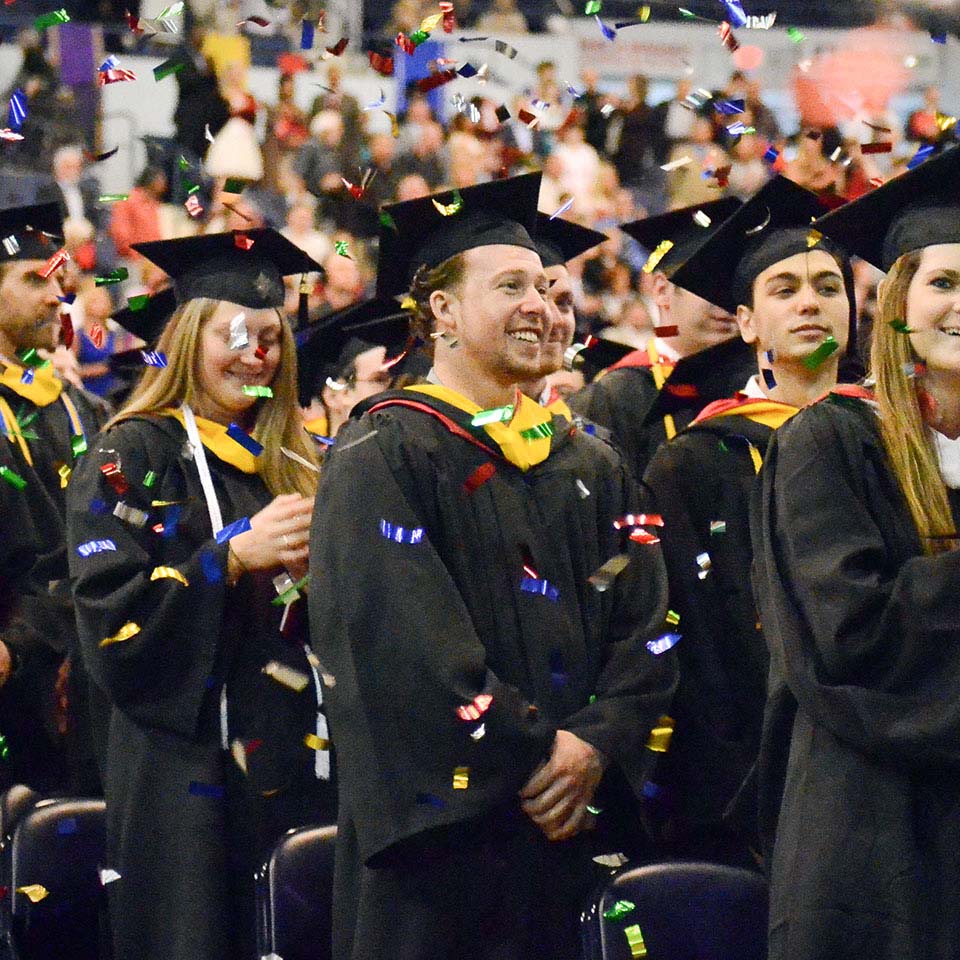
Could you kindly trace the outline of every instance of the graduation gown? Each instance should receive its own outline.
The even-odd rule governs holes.
[[[232,960],[253,952],[253,874],[274,841],[289,827],[335,819],[333,787],[315,776],[316,755],[304,738],[317,732],[317,688],[305,648],[305,619],[284,637],[280,633],[281,608],[273,605],[272,570],[245,574],[232,589],[225,580],[228,543],[215,540],[196,464],[185,456],[186,431],[175,418],[131,418],[100,436],[68,487],[68,538],[78,625],[85,664],[111,702],[105,786],[107,805],[107,865],[122,875],[108,887],[115,960]],[[231,450],[220,446],[206,454],[225,525],[250,517],[273,499],[258,475],[223,459]],[[297,684],[280,683],[263,671],[271,661],[293,669]],[[101,468],[117,464],[129,489],[121,495]],[[118,501],[149,516],[114,514]],[[223,747],[223,699],[230,753]]]
[[[874,410],[864,401],[833,395],[802,412],[773,436],[755,514],[756,590],[771,657],[770,686],[761,760],[761,812],[768,832],[779,809],[771,871],[770,960],[843,960],[870,956],[878,960],[946,960],[957,957],[960,940],[960,687],[960,550],[925,556],[905,502],[886,459]],[[955,518],[960,507],[958,491],[949,492]]]
[[[335,900],[335,957],[432,958],[463,956],[579,956],[575,920],[593,881],[584,836],[550,845],[519,809],[518,791],[548,755],[558,727],[570,730],[611,758],[608,776],[622,775],[639,790],[655,755],[644,744],[672,694],[676,671],[672,655],[653,656],[643,643],[664,631],[665,578],[658,547],[629,544],[630,562],[606,591],[598,592],[587,578],[629,545],[612,521],[636,509],[639,497],[616,451],[524,398],[519,411],[535,410],[554,430],[535,457],[519,468],[484,428],[471,426],[471,412],[440,398],[445,388],[416,387],[375,397],[342,428],[321,476],[311,538],[311,633],[329,685],[326,695],[342,785]]]
[[[796,408],[768,400],[741,397],[709,405],[686,431],[659,447],[643,478],[665,523],[660,535],[669,578],[670,607],[679,615],[677,653],[681,678],[671,712],[675,722],[674,734],[655,781],[660,790],[650,799],[651,818],[657,825],[661,854],[752,865],[751,848],[760,848],[756,838],[756,784],[745,785],[759,751],[768,666],[766,645],[759,627],[750,580],[752,554],[749,519],[750,496],[772,431],[796,412]]]
[[[76,629],[69,587],[65,527],[65,487],[86,443],[92,442],[109,410],[97,397],[58,380],[48,368],[32,371],[33,381],[21,366],[5,365],[0,386],[0,421],[6,439],[0,439],[0,463],[5,469],[0,484],[0,637],[14,656],[14,673],[0,691],[0,726],[9,752],[0,765],[0,788],[23,782],[42,792],[65,791],[90,795],[100,791],[90,726],[88,685],[77,657]]]
[[[629,354],[569,400],[570,409],[590,421],[608,429],[634,475],[639,481],[658,447],[692,422],[698,413],[711,402],[733,395],[757,369],[753,350],[738,337],[673,363],[659,356],[653,339],[647,348]]]

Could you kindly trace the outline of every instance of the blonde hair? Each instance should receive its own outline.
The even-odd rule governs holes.
[[[281,351],[280,362],[271,384],[273,399],[258,401],[253,436],[265,448],[257,460],[259,475],[272,495],[295,492],[313,498],[317,484],[317,474],[287,456],[280,449],[284,447],[316,465],[317,456],[304,430],[297,400],[297,368],[295,344],[291,330],[281,315]],[[147,366],[139,382],[123,408],[110,420],[104,429],[137,416],[159,415],[185,402],[194,405],[200,395],[199,376],[201,358],[198,346],[201,330],[213,315],[221,301],[207,298],[196,298],[179,306],[164,329],[155,349],[167,355],[167,367]]]
[[[921,251],[913,251],[900,257],[894,264],[879,291],[879,312],[874,326],[871,353],[871,375],[876,381],[875,395],[879,406],[881,433],[888,460],[905,499],[925,553],[932,554],[951,549],[954,541],[946,538],[955,528],[946,488],[940,472],[938,457],[924,420],[916,380],[907,375],[906,365],[919,360],[912,348],[909,335],[894,328],[906,321],[907,291],[920,263]]]

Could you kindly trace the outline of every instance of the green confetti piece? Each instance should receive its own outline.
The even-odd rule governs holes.
[[[602,809],[591,805],[586,805],[586,810],[594,816],[598,816],[602,813]]]
[[[182,154],[178,159],[178,164],[181,171],[188,170],[190,167],[190,163]]]
[[[227,179],[223,189],[225,192],[233,194],[242,194],[247,182],[240,178],[231,177]]]
[[[300,598],[300,590],[306,586],[310,579],[310,574],[308,573],[302,578],[293,584],[271,601],[271,605],[278,606],[284,606]]]
[[[826,359],[839,349],[839,345],[833,336],[828,336],[803,362],[807,369],[814,371],[820,367]]]
[[[108,203],[124,201],[128,199],[128,194],[121,193],[119,194],[105,194],[98,197],[98,202],[103,203]]]
[[[409,40],[416,46],[420,45],[428,39],[430,35],[429,32],[422,30],[417,30],[410,34]]]
[[[152,488],[155,484],[157,477],[156,473],[151,470],[145,474],[143,481],[143,486],[147,488]]]
[[[680,621],[680,616],[677,612],[672,610],[668,610],[664,620],[670,625],[674,626],[678,625]]]
[[[619,900],[612,907],[603,913],[604,919],[617,921],[621,919],[635,909],[635,904],[627,900]]]
[[[890,322],[890,326],[897,332],[907,334],[913,332],[902,318]]]
[[[678,8],[678,11],[684,19],[696,19],[697,15],[691,11],[687,9],[683,8]]]
[[[128,308],[131,312],[139,312],[147,307],[151,298],[148,294],[143,294],[128,298],[127,304]]]
[[[390,229],[396,232],[398,229],[396,224],[391,214],[386,211],[381,211],[379,217],[380,222],[385,228]]]
[[[36,367],[40,365],[41,361],[35,348],[28,348],[17,353],[18,359],[25,365],[29,367]]]
[[[726,533],[726,522],[721,520],[710,521],[709,531],[711,536]]]
[[[336,254],[343,257],[350,258],[349,250],[347,241],[335,241],[335,250]]]
[[[588,699],[588,703],[592,704],[592,703],[596,702],[597,698],[597,694],[591,694]]]
[[[602,5],[601,0],[588,0],[584,11],[585,15],[590,16],[600,13]]]
[[[274,394],[272,390],[269,386],[251,385],[242,385],[242,391],[245,395],[260,398],[272,398]]]
[[[526,440],[531,441],[544,438],[549,438],[553,436],[554,428],[552,422],[549,421],[544,423],[527,429],[520,432],[521,437]]]
[[[71,439],[71,444],[72,454],[75,459],[87,452],[88,446],[86,439],[82,434],[76,434]]]
[[[503,422],[509,421],[513,417],[514,411],[514,404],[504,406],[480,411],[472,417],[471,426],[483,426],[487,424]]]
[[[128,270],[124,267],[116,268],[107,275],[95,277],[95,286],[103,286],[122,282],[129,278]]]
[[[70,22],[70,18],[65,9],[61,9],[40,15],[35,19],[34,24],[35,29],[39,31],[60,24]]]
[[[787,28],[787,35],[790,40],[795,43],[801,43],[805,38],[805,36],[799,28],[792,26]]]
[[[184,6],[183,0],[177,0],[179,1],[166,8],[158,15],[157,20],[162,20],[174,17],[179,15],[183,12]]]
[[[647,956],[647,951],[639,925],[636,924],[623,930],[630,948],[632,958],[643,958]]]
[[[12,486],[21,491],[26,487],[27,483],[19,474],[4,465],[0,465],[0,475]]]
[[[190,195],[197,193],[200,189],[200,184],[192,184],[186,192]]]
[[[153,73],[156,82],[159,82],[169,76],[175,74],[184,68],[185,64],[184,61],[178,58],[170,58],[153,68]]]

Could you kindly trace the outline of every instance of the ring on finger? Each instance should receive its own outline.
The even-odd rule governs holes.
[[[287,534],[282,534],[282,540],[285,547],[289,548],[290,544]]]

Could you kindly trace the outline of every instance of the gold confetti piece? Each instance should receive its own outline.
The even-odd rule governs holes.
[[[313,733],[308,733],[304,738],[304,742],[307,747],[312,750],[319,751],[328,750],[330,746],[330,741],[320,737]]]
[[[130,639],[139,633],[141,629],[136,623],[128,622],[121,627],[114,635],[104,638],[98,646],[103,647]]]
[[[185,586],[189,586],[189,581],[181,572],[172,567],[166,566],[158,566],[151,572],[150,580],[153,581],[163,579],[172,579],[177,581]]]
[[[270,661],[263,668],[262,672],[280,684],[299,693],[306,688],[310,681],[308,675],[277,661]]]
[[[646,747],[654,752],[664,753],[668,750],[674,727],[674,720],[670,717],[665,715],[658,718],[658,725],[651,729],[649,738]]]
[[[443,12],[424,18],[419,27],[420,31],[429,32],[433,31],[442,20],[443,18]]]
[[[153,500],[151,503],[151,507],[166,507],[180,504],[188,502],[187,500]]]
[[[944,114],[937,112],[935,116],[935,121],[938,128],[942,133],[954,127],[957,123],[958,117]]]
[[[680,620],[680,616],[677,612],[672,610],[668,610],[666,615],[665,620],[668,624],[675,626],[679,624]]]
[[[457,213],[463,207],[463,200],[458,190],[454,190],[454,200],[448,204],[440,204],[434,199],[430,200],[441,216],[448,217]]]
[[[42,885],[38,884],[30,884],[16,888],[16,892],[23,894],[33,903],[38,903],[45,899],[49,895],[49,891]]]
[[[618,575],[629,563],[630,559],[627,554],[619,554],[607,561],[593,574],[588,578],[588,582],[599,592],[603,592],[611,586]]]
[[[823,234],[815,229],[811,229],[808,233],[806,239],[808,249],[811,249],[817,245],[823,238]]]
[[[248,774],[246,747],[243,741],[236,737],[232,742],[230,747],[232,758],[244,775]]]
[[[405,311],[412,311],[416,310],[417,305],[415,300],[411,297],[407,296],[400,302],[400,308]]]
[[[647,956],[647,951],[639,924],[624,928],[624,933],[629,945],[632,958],[643,958]]]
[[[468,789],[469,785],[469,767],[464,766],[454,768],[453,777],[453,789]]]
[[[653,272],[666,254],[673,248],[674,244],[672,240],[665,240],[660,242],[653,252],[651,253],[643,267],[643,272],[648,274]]]
[[[72,468],[66,464],[61,464],[58,469],[58,473],[60,478],[60,488],[65,489],[69,482],[72,472]]]
[[[680,158],[661,165],[660,169],[666,172],[670,172],[680,168],[692,162],[692,157],[686,155]]]

